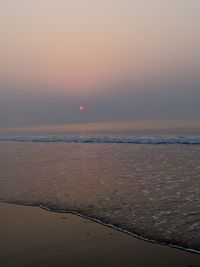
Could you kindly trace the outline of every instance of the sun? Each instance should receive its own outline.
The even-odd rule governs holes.
[[[84,111],[85,109],[84,105],[80,105],[79,108],[80,111]]]

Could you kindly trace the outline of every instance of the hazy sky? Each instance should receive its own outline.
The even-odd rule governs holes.
[[[121,121],[136,119],[187,118],[200,118],[200,0],[194,0],[59,0],[0,0],[0,127],[75,122]],[[78,108],[80,104],[85,104],[85,110],[81,112]]]

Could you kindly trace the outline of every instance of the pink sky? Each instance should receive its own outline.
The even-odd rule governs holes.
[[[35,1],[19,0],[8,1],[2,0],[0,4],[0,34],[1,38],[0,63],[0,89],[2,93],[12,95],[21,94],[23,105],[24,101],[23,97],[27,94],[43,94],[47,96],[66,97],[93,98],[103,94],[106,100],[106,94],[114,96],[123,90],[125,96],[128,90],[127,98],[130,98],[130,92],[138,94],[141,90],[148,92],[155,89],[154,83],[157,83],[156,90],[169,90],[169,93],[174,90],[173,86],[167,88],[166,84],[176,82],[186,84],[192,81],[199,83],[200,57],[199,47],[200,43],[200,18],[199,14],[200,2],[193,0],[188,1],[174,0],[154,0],[144,1],[134,0],[114,1],[80,0],[74,1],[33,0]],[[189,90],[193,93],[193,89],[191,85]]]

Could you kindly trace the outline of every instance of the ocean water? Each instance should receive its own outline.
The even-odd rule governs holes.
[[[200,252],[200,137],[83,137],[41,136],[0,136],[0,199],[5,201],[37,205],[51,209],[78,213],[100,221],[141,237],[159,242],[182,247]]]

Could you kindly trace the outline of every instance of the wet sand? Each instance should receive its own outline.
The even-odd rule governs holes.
[[[83,218],[69,214],[49,212],[36,207],[32,207],[10,204],[0,203],[0,212],[1,216],[0,225],[0,266],[5,267],[36,267],[69,266],[79,267],[96,266],[94,267],[105,266],[107,267],[112,266],[161,267],[200,267],[200,255],[187,252],[166,246],[151,243],[143,241],[118,231]]]

